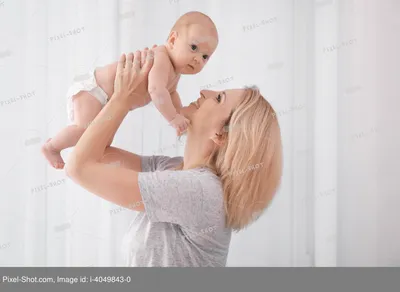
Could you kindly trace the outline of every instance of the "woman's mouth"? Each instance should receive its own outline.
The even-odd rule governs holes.
[[[190,104],[194,105],[198,110],[199,108],[199,106],[198,101],[193,102]]]

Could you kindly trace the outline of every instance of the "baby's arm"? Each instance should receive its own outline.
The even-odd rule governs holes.
[[[177,131],[177,135],[179,136],[186,131],[188,126],[190,123],[190,121],[182,115],[181,116],[180,112],[183,106],[179,95],[175,87],[174,91],[171,94],[171,99],[174,106],[179,114],[177,114],[174,120],[170,123]]]
[[[156,107],[167,120],[169,122],[175,118],[177,111],[174,106],[172,102],[170,94],[167,88],[169,79],[169,75],[171,70],[171,63],[168,56],[166,52],[159,51],[155,53],[153,66],[149,74],[148,83],[149,93],[151,98],[153,102]]]
[[[180,111],[180,110],[183,106],[179,95],[177,91],[175,89],[171,94],[171,99],[174,106],[177,110],[179,113]]]

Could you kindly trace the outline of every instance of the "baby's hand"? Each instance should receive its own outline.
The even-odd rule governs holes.
[[[177,131],[177,134],[178,136],[186,131],[188,126],[190,123],[190,121],[182,115],[178,113],[173,120],[170,121],[170,125],[174,127]]]

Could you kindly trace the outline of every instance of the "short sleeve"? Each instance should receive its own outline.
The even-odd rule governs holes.
[[[141,156],[141,164],[142,172],[151,172],[159,170],[165,170],[170,169],[177,166],[183,161],[183,157],[173,157],[158,155],[154,155],[152,156]]]
[[[151,222],[167,222],[177,224],[186,227],[192,227],[200,225],[201,218],[204,218],[204,210],[203,206],[204,202],[204,194],[201,182],[201,173],[199,177],[199,172],[189,171],[181,171],[163,170],[165,171],[143,172],[138,173],[138,183],[146,214]]]

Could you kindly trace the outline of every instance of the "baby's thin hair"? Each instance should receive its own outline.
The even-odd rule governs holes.
[[[191,25],[196,24],[204,20],[208,21],[215,27],[216,27],[214,23],[211,18],[207,15],[201,12],[197,11],[191,11],[184,14],[178,18],[171,30],[172,31],[176,30],[180,30],[183,27],[188,27]]]

